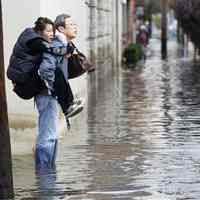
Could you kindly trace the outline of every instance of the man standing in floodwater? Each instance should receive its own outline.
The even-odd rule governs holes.
[[[55,163],[57,151],[58,131],[59,115],[57,102],[55,97],[50,96],[46,95],[38,95],[36,98],[36,103],[39,113],[39,132],[37,137],[36,146],[35,156],[36,162],[36,168],[45,167],[54,167]],[[56,29],[55,37],[52,41],[51,46],[52,48],[56,48],[60,46],[67,46],[70,41],[76,37],[77,31],[77,27],[73,22],[70,16],[66,14],[62,14],[57,16],[54,24]],[[55,77],[55,68],[58,67],[59,62],[59,67],[63,73],[66,83],[68,83],[68,56],[60,57],[53,54],[47,52],[43,54],[43,59],[40,65],[39,72],[41,77],[48,82],[52,81],[52,77]]]

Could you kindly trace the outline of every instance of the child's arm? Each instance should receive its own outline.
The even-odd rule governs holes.
[[[75,48],[74,46],[69,43],[68,44],[67,46],[55,47],[51,47],[49,43],[41,38],[34,38],[36,39],[31,39],[33,40],[28,41],[27,45],[31,50],[34,53],[42,53],[44,52],[52,54],[58,56],[62,56],[66,55],[71,54],[74,52]]]
[[[54,57],[56,56],[48,53],[43,53],[43,58],[39,68],[38,73],[42,80],[44,80],[44,81],[46,85],[49,90],[50,94],[54,89],[54,87],[53,87],[55,79],[55,71],[57,63],[58,62],[56,57]]]
[[[27,44],[28,48],[30,48],[32,52],[36,54],[40,54],[44,52],[48,52],[48,50],[50,47],[49,43],[48,42],[41,38],[35,38],[33,39],[28,41]]]

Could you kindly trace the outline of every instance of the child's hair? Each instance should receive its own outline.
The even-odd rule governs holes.
[[[34,29],[36,32],[40,31],[44,31],[46,27],[47,24],[51,24],[53,26],[53,30],[55,33],[55,29],[54,22],[50,19],[46,17],[40,17],[35,21],[34,25],[35,23]]]

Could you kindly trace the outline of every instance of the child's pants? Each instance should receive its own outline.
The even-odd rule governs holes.
[[[73,103],[74,97],[71,88],[68,81],[67,83],[64,77],[63,72],[58,68],[56,68],[55,75],[54,90],[55,90],[54,94],[56,97],[60,105],[63,112],[64,113],[66,113],[69,106]]]

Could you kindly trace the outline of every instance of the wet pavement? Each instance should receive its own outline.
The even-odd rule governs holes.
[[[16,199],[25,200],[56,200],[60,199],[71,200],[170,200],[179,200],[200,199],[200,64],[194,64],[191,56],[187,58],[183,57],[183,51],[177,48],[174,42],[169,43],[170,50],[168,60],[160,61],[160,43],[153,39],[150,46],[151,53],[144,65],[139,66],[133,70],[112,67],[110,63],[105,63],[98,67],[97,76],[91,75],[88,79],[88,104],[80,119],[80,127],[75,127],[72,133],[67,134],[60,144],[56,170],[35,173],[32,155],[13,157],[13,164]]]

